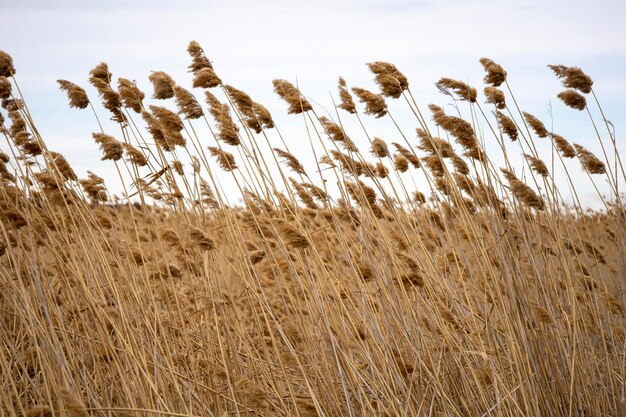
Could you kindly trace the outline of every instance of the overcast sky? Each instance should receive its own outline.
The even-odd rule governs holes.
[[[272,94],[272,78],[284,78],[298,83],[305,95],[321,105],[320,109],[332,109],[329,92],[335,94],[337,77],[342,74],[350,84],[375,89],[365,63],[377,60],[393,62],[409,79],[413,93],[423,107],[432,102],[444,105],[448,100],[433,85],[442,75],[463,80],[481,89],[483,73],[478,58],[487,56],[504,66],[521,107],[541,118],[554,131],[599,153],[600,149],[587,115],[564,107],[555,95],[563,89],[545,65],[554,63],[580,66],[595,79],[594,88],[616,130],[624,156],[626,77],[626,6],[621,1],[453,1],[364,0],[307,1],[85,0],[0,0],[0,48],[13,56],[19,84],[49,147],[64,154],[82,177],[88,167],[105,176],[113,173],[109,163],[99,162],[100,152],[89,136],[97,127],[90,112],[69,109],[64,95],[58,89],[55,81],[61,77],[87,87],[88,71],[101,61],[107,62],[114,75],[137,80],[140,87],[150,95],[152,90],[146,78],[153,69],[170,73],[180,85],[191,88],[186,47],[191,39],[200,42],[222,80],[243,90],[268,107],[290,144],[305,140],[301,118],[286,115],[286,106]],[[397,140],[387,124],[366,120],[373,134],[391,141]],[[392,108],[406,132],[412,132],[415,124],[406,108]],[[358,144],[365,144],[362,131],[348,132]],[[593,200],[590,186],[585,184],[585,196]],[[576,177],[585,180],[578,167],[573,165]],[[88,89],[90,96],[95,99],[95,91]],[[306,147],[299,156],[306,159]]]

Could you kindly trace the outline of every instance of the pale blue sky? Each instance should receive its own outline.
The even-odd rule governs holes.
[[[616,129],[624,156],[626,77],[625,4],[614,1],[568,1],[330,1],[238,1],[94,0],[88,1],[0,0],[0,48],[13,55],[18,79],[39,128],[50,147],[65,154],[81,176],[89,168],[105,176],[114,174],[110,164],[98,161],[101,154],[89,135],[98,128],[90,112],[69,109],[64,95],[58,90],[55,80],[62,77],[87,87],[88,71],[101,61],[107,62],[114,75],[136,80],[144,91],[152,93],[147,78],[151,70],[165,70],[184,86],[190,88],[189,59],[185,49],[189,40],[195,39],[202,45],[223,80],[242,89],[269,108],[290,144],[306,140],[301,118],[286,115],[286,106],[272,94],[272,78],[296,79],[305,95],[331,110],[330,91],[335,95],[337,76],[343,75],[351,85],[375,88],[364,63],[382,59],[394,63],[409,78],[412,90],[423,109],[429,103],[446,104],[446,100],[433,85],[442,75],[463,80],[481,89],[483,72],[477,59],[486,55],[504,66],[521,107],[541,118],[548,126],[554,122],[554,131],[599,153],[599,146],[586,115],[564,107],[555,97],[563,89],[545,65],[554,63],[580,66],[595,79],[594,87]],[[388,122],[367,120],[371,133],[393,142],[398,139]],[[410,139],[415,125],[407,110],[398,103],[391,108]],[[366,142],[362,132],[348,123],[350,136],[365,150]],[[582,183],[586,182],[577,165],[570,163],[572,174]],[[584,194],[594,206],[592,188],[583,184]],[[307,147],[298,156],[306,161]],[[94,101],[97,94],[87,89]],[[547,112],[552,102],[552,119]]]

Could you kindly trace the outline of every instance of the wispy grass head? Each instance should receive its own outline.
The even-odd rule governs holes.
[[[408,80],[393,64],[381,61],[377,61],[367,64],[369,68],[375,75],[375,80],[381,90],[382,95],[387,97],[398,98],[401,96],[402,92],[408,89],[409,85]]]

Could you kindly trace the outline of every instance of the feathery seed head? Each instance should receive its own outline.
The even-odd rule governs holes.
[[[506,108],[506,105],[504,93],[499,89],[491,86],[486,86],[484,92],[486,99],[486,103],[494,104],[497,109],[502,109]]]
[[[585,97],[580,94],[572,89],[561,92],[556,96],[563,101],[567,106],[577,110],[581,111],[585,109],[587,104]]]
[[[544,138],[548,136],[548,132],[543,123],[537,118],[531,114],[526,112],[523,112],[524,117],[530,126],[539,138]]]
[[[288,114],[299,114],[307,111],[312,110],[312,106],[302,95],[299,89],[298,89],[286,80],[276,79],[273,80],[274,92],[277,94],[289,105]]]
[[[578,67],[569,67],[562,65],[548,65],[548,66],[562,82],[564,87],[578,90],[586,94],[590,93],[593,85],[593,80]]]
[[[364,103],[366,107],[365,112],[366,114],[373,115],[377,118],[379,118],[387,114],[387,106],[384,98],[380,95],[371,92],[363,88],[353,87],[352,90],[357,97],[359,98],[360,102]]]
[[[600,160],[591,152],[584,147],[578,144],[572,144],[575,149],[578,157],[583,167],[588,173],[593,174],[602,174],[606,173],[605,164]]]
[[[101,160],[111,160],[116,161],[122,158],[123,152],[123,148],[122,143],[117,140],[112,136],[101,133],[91,133],[96,143],[100,144],[100,148],[104,154]]]
[[[137,87],[135,82],[124,78],[118,78],[118,92],[123,103],[125,107],[130,108],[137,113],[141,112],[143,108],[142,102],[146,95]]]
[[[75,108],[81,109],[85,109],[89,104],[89,100],[85,90],[81,87],[69,81],[65,80],[57,80],[61,90],[66,91],[70,102],[70,107]]]
[[[476,89],[461,81],[443,77],[435,85],[441,92],[449,96],[453,96],[452,92],[457,95],[460,100],[472,102],[472,103],[476,102],[477,96],[477,91]]]
[[[494,87],[498,87],[506,81],[507,73],[501,66],[490,59],[486,58],[481,58],[480,62],[483,66],[486,72],[484,80],[485,83],[490,84]]]
[[[371,72],[375,74],[375,80],[381,90],[383,96],[395,98],[399,98],[403,91],[407,90],[409,86],[408,80],[393,64],[385,62],[378,61],[367,64]]]
[[[0,51],[0,76],[6,77],[10,77],[15,74],[16,71],[14,67],[12,57],[7,53],[1,50]]]
[[[149,79],[153,86],[154,90],[153,99],[168,99],[174,97],[174,88],[176,84],[172,77],[168,74],[162,71],[155,71],[150,74]]]

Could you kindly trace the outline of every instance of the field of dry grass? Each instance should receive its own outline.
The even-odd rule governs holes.
[[[152,72],[153,97],[149,101],[133,82],[119,77],[116,85],[106,64],[97,65],[88,76],[105,110],[76,83],[58,80],[72,108],[93,109],[95,127],[106,110],[120,127],[115,131],[96,130],[92,138],[118,172],[125,196],[113,196],[96,172],[80,179],[59,151],[48,149],[20,92],[11,56],[0,51],[0,132],[5,139],[0,148],[0,415],[5,416],[460,416],[620,416],[626,414],[626,257],[626,211],[620,193],[626,181],[616,139],[608,123],[593,117],[589,107],[603,115],[589,77],[577,67],[550,66],[566,89],[557,97],[596,127],[597,146],[590,150],[548,130],[539,118],[520,110],[507,81],[506,71],[491,59],[480,59],[486,73],[483,93],[460,81],[442,77],[436,85],[454,101],[453,109],[416,103],[406,77],[390,63],[368,63],[380,92],[350,86],[340,77],[334,120],[323,116],[288,80],[274,80],[274,90],[288,106],[288,112],[304,119],[306,148],[282,136],[270,111],[240,90],[223,83],[198,43],[189,43],[193,87],[204,95],[206,106],[164,72]],[[416,132],[390,132],[396,143],[371,136],[366,126],[371,117],[393,119],[387,101],[400,100],[415,119]],[[568,172],[583,169],[591,186],[607,185],[610,195],[597,191],[603,210],[587,211]],[[222,187],[227,178],[243,204],[230,205]],[[357,119],[362,132],[344,132],[342,120]],[[301,162],[292,150],[315,152],[313,164]],[[551,154],[540,155],[538,142],[551,144]],[[555,176],[567,179],[568,189],[558,188]],[[199,126],[210,129],[210,137],[199,134]]]

